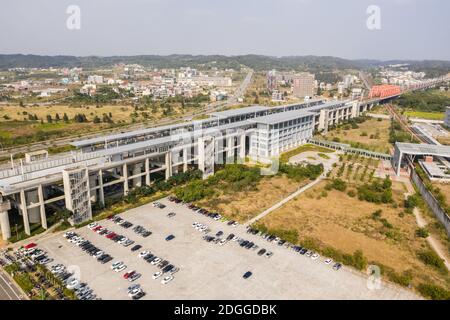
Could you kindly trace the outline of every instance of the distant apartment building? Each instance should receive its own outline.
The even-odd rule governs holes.
[[[93,84],[102,84],[103,82],[103,76],[95,75],[92,75],[88,76],[87,82]]]
[[[267,73],[267,88],[269,92],[273,92],[277,87],[277,79],[276,70],[272,70]]]
[[[294,96],[298,97],[303,98],[307,96],[310,97],[314,95],[314,84],[315,78],[314,74],[306,73],[299,73],[293,80],[293,92]]]
[[[444,123],[446,127],[450,128],[450,106],[447,106],[446,108],[445,121]]]
[[[272,93],[272,101],[277,102],[285,100],[283,98],[283,93],[278,90],[274,90]]]

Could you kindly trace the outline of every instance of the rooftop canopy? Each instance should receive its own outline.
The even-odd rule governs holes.
[[[417,155],[429,155],[446,157],[450,157],[450,146],[440,145],[421,144],[407,143],[403,143],[397,142],[395,146],[400,152],[404,154]]]

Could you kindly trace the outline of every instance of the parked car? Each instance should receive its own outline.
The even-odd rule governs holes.
[[[243,276],[244,279],[247,279],[251,277],[252,276],[252,272],[251,271],[247,271]]]
[[[133,252],[138,250],[142,248],[142,246],[140,245],[136,245],[132,247],[131,250],[132,252],[133,250]]]
[[[166,237],[165,240],[168,241],[172,240],[176,237],[174,235],[170,235]]]

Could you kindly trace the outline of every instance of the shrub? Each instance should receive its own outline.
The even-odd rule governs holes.
[[[447,289],[431,284],[420,283],[417,289],[420,293],[425,297],[429,298],[433,300],[450,300],[450,291],[446,290]]]
[[[326,187],[328,191],[329,190],[333,189],[344,192],[345,191],[347,187],[347,183],[344,181],[338,178],[335,178],[337,179],[333,179],[330,183],[328,183]]]
[[[352,198],[356,196],[356,192],[353,190],[349,190],[347,194],[348,194],[348,196],[352,197]]]
[[[382,214],[382,210],[377,210],[373,212],[371,216],[373,220],[378,220],[381,216]]]
[[[426,238],[429,236],[429,233],[427,229],[425,228],[418,228],[415,233],[417,237]]]
[[[425,251],[420,251],[418,254],[419,259],[425,264],[431,266],[439,271],[443,273],[448,273],[448,271],[443,261],[434,251],[430,250],[423,250]]]

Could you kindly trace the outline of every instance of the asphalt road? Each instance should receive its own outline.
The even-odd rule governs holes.
[[[8,276],[6,275],[4,271],[0,269],[0,300],[24,300],[22,293],[19,289],[16,284],[12,282]]]

